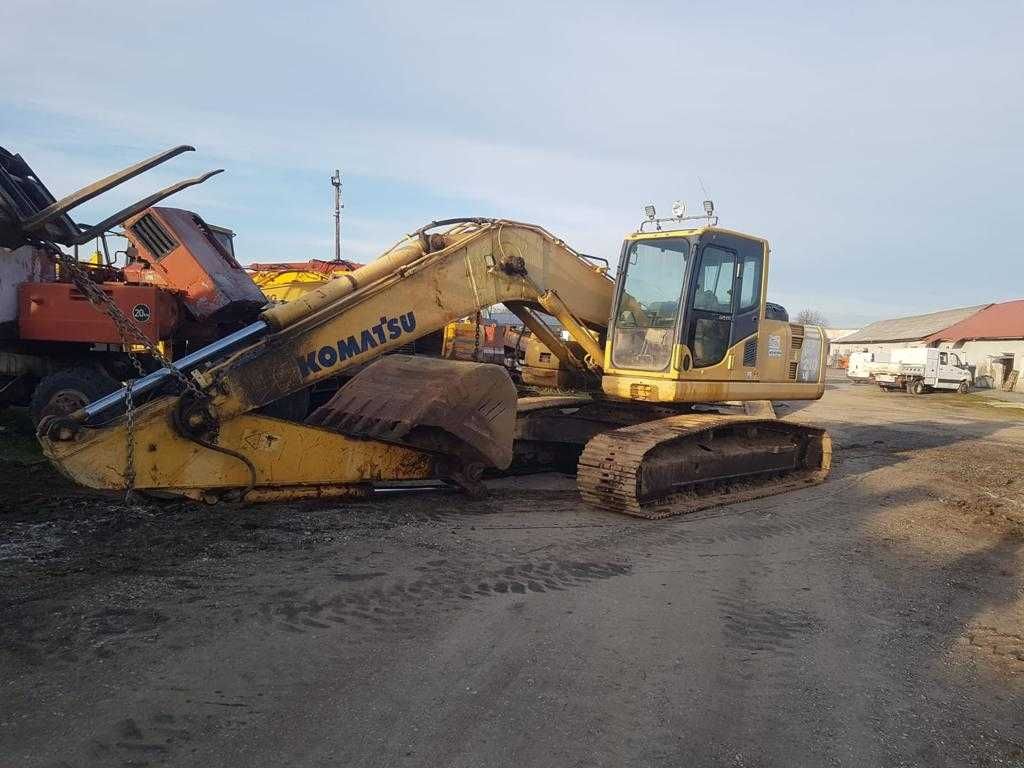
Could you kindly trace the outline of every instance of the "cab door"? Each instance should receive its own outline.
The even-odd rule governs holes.
[[[694,367],[700,368],[715,365],[723,360],[729,347],[733,329],[733,297],[735,285],[737,254],[731,249],[707,243],[701,248],[690,303],[691,308],[688,334],[686,343],[691,351]]]
[[[722,362],[730,347],[744,339],[751,338],[751,342],[744,349],[741,364],[745,367],[757,366],[757,344],[755,336],[760,323],[763,258],[763,244],[725,233],[713,232],[701,246],[688,303],[690,310],[685,341],[692,354],[694,367],[707,367]]]

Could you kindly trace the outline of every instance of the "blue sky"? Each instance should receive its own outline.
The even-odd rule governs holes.
[[[583,251],[615,259],[623,234],[636,226],[648,201],[667,213],[674,198],[699,208],[701,177],[727,226],[763,235],[774,244],[769,296],[792,310],[817,307],[837,326],[854,326],[879,318],[1024,296],[1021,244],[1011,235],[1024,200],[1023,3],[553,3],[414,3],[112,2],[85,3],[7,0],[0,4],[0,145],[23,154],[58,195],[174,143],[192,143],[198,150],[79,210],[75,217],[85,222],[176,178],[213,166],[228,172],[172,200],[238,232],[235,247],[245,262],[332,256],[331,171],[342,167],[346,207],[342,233],[345,256],[365,261],[428,220],[457,215],[498,215],[538,222]]]

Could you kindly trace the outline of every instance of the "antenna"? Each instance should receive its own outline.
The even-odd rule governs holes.
[[[707,199],[711,197],[707,191],[700,175],[697,176],[698,183],[704,195],[704,198]]]
[[[331,177],[331,182],[334,189],[334,204],[335,236],[334,261],[341,262],[341,241],[340,237],[341,219],[341,209],[345,207],[341,202],[341,175],[339,169],[335,169],[334,173]]]
[[[718,221],[718,217],[715,214],[714,204],[709,193],[706,189],[701,177],[698,174],[697,179],[699,184],[704,195],[703,206],[709,225],[717,225]]]

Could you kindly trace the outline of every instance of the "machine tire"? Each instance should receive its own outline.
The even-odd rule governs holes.
[[[37,426],[45,415],[66,416],[91,402],[120,388],[121,384],[100,370],[84,367],[76,367],[59,371],[44,377],[35,388],[32,395],[29,408],[31,419]]]
[[[923,381],[918,379],[914,381],[910,384],[908,388],[911,394],[917,395],[921,395],[925,393],[926,387]]]
[[[956,391],[960,394],[967,394],[970,390],[971,387],[969,382],[966,380],[962,380]]]

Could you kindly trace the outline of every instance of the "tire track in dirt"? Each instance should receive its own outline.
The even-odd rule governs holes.
[[[442,560],[433,561],[426,576],[410,581],[401,581],[387,586],[340,592],[324,600],[300,600],[268,601],[261,604],[258,612],[262,621],[292,632],[305,632],[307,628],[323,629],[335,625],[360,625],[373,630],[392,632],[413,629],[420,615],[441,609],[451,609],[473,600],[563,591],[593,582],[629,574],[630,564],[608,561],[541,560],[518,562],[480,572]]]

